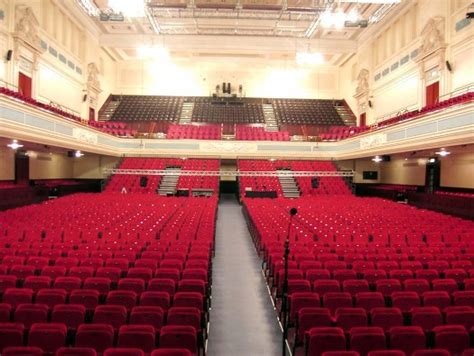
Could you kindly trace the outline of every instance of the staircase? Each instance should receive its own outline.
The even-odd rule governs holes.
[[[174,175],[165,175],[162,179],[158,189],[158,194],[162,196],[166,196],[168,195],[175,194],[181,168],[177,167],[168,167],[164,170],[167,172],[171,172],[171,173],[175,172],[178,174]]]
[[[288,175],[289,170],[277,170],[277,175],[282,188],[283,194],[284,197],[289,198],[296,198],[300,197],[300,191],[295,179],[292,175]]]
[[[178,123],[181,124],[190,124],[191,122],[192,114],[194,106],[194,103],[192,102],[184,102],[182,106],[182,108],[180,116]]]
[[[99,114],[99,120],[102,121],[106,121],[111,119],[113,114],[119,105],[121,101],[117,98],[116,100],[113,99],[108,102],[103,108]]]
[[[272,104],[262,104],[262,106],[264,117],[266,129],[266,131],[278,131],[278,126]]]
[[[357,121],[355,116],[347,104],[346,104],[342,102],[335,104],[335,109],[345,125],[350,126],[355,126],[357,125]]]

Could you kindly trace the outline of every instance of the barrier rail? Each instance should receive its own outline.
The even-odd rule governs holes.
[[[162,170],[130,169],[114,169],[108,168],[103,171],[108,174],[137,175],[144,175],[177,176],[207,176],[230,177],[244,177],[242,176],[251,177],[283,177],[287,176],[296,177],[353,177],[355,172],[351,171],[284,171],[209,171],[200,171],[182,170],[178,171]]]

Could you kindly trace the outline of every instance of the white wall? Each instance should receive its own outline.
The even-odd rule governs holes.
[[[30,179],[69,179],[73,178],[73,170],[74,158],[67,157],[66,152],[62,153],[53,153],[50,155],[46,153],[38,153],[36,156],[35,153],[29,155],[29,173]]]
[[[5,180],[13,180],[15,179],[14,166],[15,168],[14,161],[14,151],[6,147],[0,147],[0,181]]]
[[[338,69],[330,66],[306,68],[308,67],[298,67],[293,60],[288,62],[238,58],[212,59],[199,58],[181,59],[172,58],[169,63],[158,63],[150,61],[123,61],[118,63],[116,94],[144,94],[206,96],[214,92],[216,85],[220,85],[224,82],[230,82],[236,91],[241,83],[245,94],[249,97],[327,98],[339,98],[338,75]]]
[[[39,70],[36,78],[37,82],[37,99],[47,102],[52,101],[64,107],[71,109],[78,113],[82,112],[82,99],[83,93],[82,91],[83,87],[80,82],[70,78],[60,71],[47,63],[42,62],[39,66]]]
[[[423,186],[425,185],[426,159],[409,159],[405,160],[405,158],[392,156],[392,160],[389,162],[379,162],[381,175],[380,183],[389,184],[414,185]]]
[[[471,149],[465,149],[464,152],[453,153],[446,157],[441,159],[441,172],[440,183],[441,187],[448,187],[467,188],[474,189],[474,154]]]
[[[74,178],[79,179],[100,179],[105,177],[106,175],[104,171],[105,168],[114,168],[121,158],[117,157],[113,157],[94,155],[87,154],[79,159],[74,159],[73,170],[73,174]]]

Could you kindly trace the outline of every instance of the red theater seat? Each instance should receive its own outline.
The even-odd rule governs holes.
[[[308,351],[307,356],[318,356],[322,355],[325,351],[341,351],[346,350],[346,341],[345,337],[344,332],[341,328],[333,327],[315,327],[310,329],[307,335],[306,347]]]
[[[113,347],[114,339],[114,329],[112,325],[106,324],[83,324],[78,327],[76,335],[76,339],[75,344],[76,347],[85,347],[94,349],[98,352],[104,352],[108,348]]]

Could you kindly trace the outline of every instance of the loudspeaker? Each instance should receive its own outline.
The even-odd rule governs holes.
[[[84,94],[83,97],[83,102],[86,102],[87,98],[87,94]]]
[[[146,187],[148,182],[148,177],[144,176],[143,175],[140,179],[140,187]]]
[[[227,93],[230,94],[231,94],[231,83],[227,83]]]
[[[452,67],[449,61],[447,59],[446,62],[446,67],[449,72],[452,72]]]
[[[74,151],[67,151],[67,157],[71,158],[76,156],[75,155]]]
[[[12,58],[13,51],[12,50],[8,50],[7,52],[6,59],[8,61],[10,61]]]
[[[382,155],[381,157],[383,162],[390,162],[391,160],[391,156],[389,155]]]
[[[369,100],[368,103],[369,108],[373,108],[371,107],[373,106],[371,100]]]
[[[227,93],[226,87],[226,83],[224,81],[222,84],[222,92],[223,94]]]
[[[243,89],[243,87],[241,83],[239,86],[239,93],[242,93]]]
[[[319,186],[319,181],[317,177],[313,177],[311,180],[312,189],[313,188],[318,188]]]

